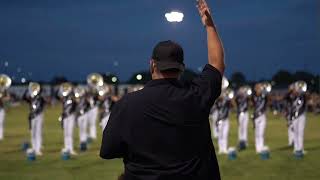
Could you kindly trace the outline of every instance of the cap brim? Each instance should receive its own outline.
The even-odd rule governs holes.
[[[164,62],[166,61],[161,62],[157,61],[156,63],[159,70],[162,71],[168,70],[171,69],[176,69],[180,71],[184,71],[185,67],[184,64],[183,64],[176,62]]]

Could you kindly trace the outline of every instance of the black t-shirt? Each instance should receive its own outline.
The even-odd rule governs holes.
[[[120,101],[116,103],[112,110],[108,124],[104,131],[100,155],[103,159],[123,158],[125,166],[125,180],[219,180],[220,176],[219,169],[211,137],[210,127],[208,118],[210,110],[215,100],[221,94],[221,83],[222,77],[219,71],[210,65],[206,65],[200,76],[189,83],[185,84],[176,79],[165,79],[153,80],[146,84],[145,88],[139,91],[125,95]]]

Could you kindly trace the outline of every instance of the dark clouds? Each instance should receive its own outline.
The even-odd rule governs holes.
[[[71,79],[82,79],[91,71],[106,72],[117,72],[123,79],[127,79],[133,72],[148,68],[148,61],[153,45],[160,40],[172,39],[178,41],[185,48],[186,64],[195,70],[206,62],[206,36],[199,19],[193,0],[130,0],[125,1],[107,0],[54,0],[50,1],[38,0],[1,0],[0,5],[0,61],[7,59],[10,63],[10,72],[15,73],[14,67],[21,66],[25,72],[33,72],[33,79],[47,80],[56,74],[65,75]],[[320,59],[319,14],[319,3],[315,0],[301,0],[263,1],[247,0],[243,1],[229,0],[215,0],[210,2],[219,31],[223,39],[226,52],[226,59],[228,67],[227,74],[237,71],[242,71],[251,79],[267,78],[280,69],[286,69],[293,71],[302,69],[319,74]],[[164,21],[164,13],[176,9],[185,12],[185,21],[180,24],[170,24]],[[113,61],[119,61],[119,67],[113,67]]]

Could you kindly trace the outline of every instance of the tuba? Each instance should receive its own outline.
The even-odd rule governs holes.
[[[104,81],[102,75],[101,75],[97,73],[91,73],[93,74],[89,74],[87,78],[87,84],[88,84],[90,88],[97,89],[102,86],[104,85]]]
[[[65,82],[67,83],[62,83],[59,88],[59,96],[62,97],[66,97],[70,95],[73,91],[73,85],[71,83]]]
[[[30,82],[28,87],[28,91],[31,97],[33,98],[40,94],[41,88],[40,84],[35,82]]]
[[[6,90],[11,86],[12,82],[11,78],[8,76],[4,74],[1,74],[0,77],[0,97],[1,99],[4,95]]]

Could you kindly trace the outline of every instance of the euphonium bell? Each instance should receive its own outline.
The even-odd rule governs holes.
[[[0,97],[1,99],[4,95],[4,93],[11,85],[12,81],[10,77],[4,74],[1,74],[0,77]]]
[[[32,98],[36,96],[40,93],[41,89],[41,87],[39,83],[34,82],[30,82],[28,87],[28,91],[29,93]]]
[[[65,82],[67,83],[62,83],[59,88],[59,95],[62,97],[66,97],[72,93],[73,91],[73,85],[71,83]]]
[[[88,75],[87,80],[87,82],[90,88],[98,89],[97,88],[104,85],[104,81],[102,76],[100,74],[96,73],[91,73],[93,74]]]

